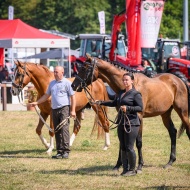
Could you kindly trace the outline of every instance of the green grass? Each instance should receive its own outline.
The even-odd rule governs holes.
[[[118,142],[116,129],[110,131],[111,145],[107,151],[103,151],[104,139],[97,140],[97,134],[90,137],[94,119],[94,112],[91,110],[85,110],[85,120],[82,121],[82,127],[71,148],[70,158],[66,160],[55,160],[46,154],[45,149],[35,131],[38,120],[38,115],[34,112],[21,111],[15,112],[0,112],[0,189],[7,190],[65,190],[63,189],[95,190],[99,189],[104,190],[149,189],[190,189],[190,143],[185,132],[177,142],[177,160],[170,169],[163,169],[164,164],[168,163],[170,151],[170,139],[167,131],[163,125],[160,117],[157,117],[144,119],[143,144],[143,157],[145,163],[142,174],[131,177],[124,177],[120,176],[122,169],[118,172],[113,172],[112,169],[116,162],[118,154]],[[172,119],[178,130],[181,122],[174,112]],[[44,137],[49,141],[48,129],[44,125],[43,132]],[[109,117],[113,118],[116,114],[114,109],[109,109]],[[72,132],[73,122],[71,120],[70,132]],[[55,149],[53,154],[56,154]]]

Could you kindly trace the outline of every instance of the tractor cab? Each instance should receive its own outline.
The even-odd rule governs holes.
[[[94,57],[98,57],[102,59],[107,59],[109,58],[109,54],[111,47],[111,37],[110,35],[102,34],[80,34],[79,37],[80,41],[81,39],[80,47],[79,60],[84,58],[86,54],[87,53]],[[116,54],[122,56],[126,56],[126,48],[123,35],[119,35],[119,37],[117,43],[117,50]]]
[[[159,39],[158,38],[155,48],[142,48],[142,54],[143,58],[148,60],[151,66],[158,72],[165,72],[168,68],[167,62],[168,58],[181,58],[180,47],[180,42],[177,40]]]

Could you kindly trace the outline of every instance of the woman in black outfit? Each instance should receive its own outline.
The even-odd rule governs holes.
[[[121,158],[123,165],[123,172],[120,174],[123,176],[131,176],[136,175],[135,167],[136,165],[136,154],[134,150],[134,144],[138,134],[140,125],[140,120],[137,114],[137,112],[142,112],[143,108],[142,97],[140,93],[134,88],[133,83],[134,77],[132,73],[125,73],[123,76],[123,83],[125,87],[125,89],[120,91],[120,92],[116,98],[112,101],[102,102],[104,101],[99,101],[97,102],[101,105],[112,107],[118,107],[119,109],[117,122],[118,126],[117,130],[120,143],[121,151]]]

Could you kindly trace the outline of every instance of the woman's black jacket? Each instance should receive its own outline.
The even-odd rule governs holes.
[[[119,107],[125,105],[126,107],[126,114],[130,121],[130,124],[133,125],[140,125],[140,121],[138,116],[137,113],[138,112],[142,112],[143,110],[143,106],[141,93],[139,92],[134,88],[132,88],[132,89],[126,92],[125,90],[120,91],[120,92],[116,98],[112,101],[103,101],[99,104],[102,105],[112,107]],[[124,115],[120,109],[119,110],[117,124],[121,121],[123,125],[124,119]]]

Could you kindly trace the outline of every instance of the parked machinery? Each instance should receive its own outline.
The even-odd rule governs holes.
[[[153,67],[156,72],[161,73],[165,73],[165,72],[174,74],[180,78],[184,81],[190,80],[190,61],[186,59],[182,59],[181,52],[181,44],[179,40],[165,39],[158,39],[157,43],[155,48],[142,48],[142,54],[144,59],[148,60],[149,64]]]

